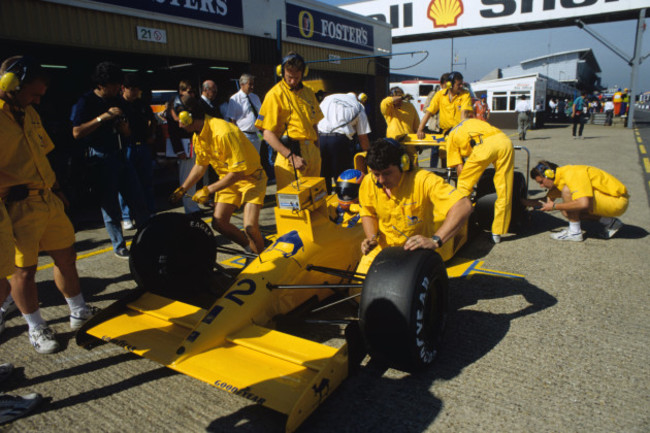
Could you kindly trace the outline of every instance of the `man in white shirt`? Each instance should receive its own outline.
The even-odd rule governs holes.
[[[353,92],[345,94],[333,94],[325,97],[319,106],[325,117],[318,123],[319,139],[322,164],[321,165],[321,176],[325,177],[328,194],[332,192],[332,178],[336,179],[338,175],[347,169],[353,168],[353,154],[354,146],[353,137],[357,133],[362,150],[367,150],[369,146],[368,134],[371,130],[364,107]]]
[[[258,153],[260,153],[261,139],[258,134],[260,134],[259,130],[255,127],[255,122],[261,106],[261,102],[258,96],[252,93],[254,86],[254,76],[245,73],[239,78],[240,90],[231,97],[228,104],[226,119],[236,124],[254,146]]]
[[[604,105],[604,111],[606,115],[605,127],[606,126],[611,126],[612,124],[613,115],[614,111],[614,104],[611,99],[612,98],[607,98],[607,99]]]
[[[531,111],[531,106],[527,99],[527,95],[521,95],[515,107],[515,110],[518,114],[518,126],[519,140],[525,140],[526,135],[526,131],[529,127]]]

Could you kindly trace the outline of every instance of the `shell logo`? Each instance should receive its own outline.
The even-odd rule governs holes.
[[[456,26],[458,18],[463,14],[464,10],[462,0],[432,0],[429,4],[427,15],[427,17],[433,21],[434,28]]]

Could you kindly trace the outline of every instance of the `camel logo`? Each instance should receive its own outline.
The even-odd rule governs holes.
[[[457,26],[457,19],[463,14],[464,9],[462,0],[431,0],[428,8],[427,17],[433,21],[434,28]]]
[[[295,255],[296,255],[301,248],[304,250],[304,244],[297,231],[294,230],[283,235],[278,238],[268,251],[278,250],[286,259]]]

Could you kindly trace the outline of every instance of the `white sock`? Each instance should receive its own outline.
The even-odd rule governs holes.
[[[70,309],[71,315],[78,315],[82,313],[87,307],[84,299],[82,293],[70,298],[64,298],[68,304]]]
[[[606,226],[613,222],[614,218],[608,217],[601,217],[599,220],[600,223]]]
[[[569,225],[569,232],[572,234],[576,234],[581,233],[581,225],[580,221],[576,222],[571,222],[570,220]]]
[[[30,333],[32,331],[39,326],[42,325],[46,324],[40,313],[40,309],[38,309],[34,312],[29,314],[23,314],[23,316],[27,322]]]

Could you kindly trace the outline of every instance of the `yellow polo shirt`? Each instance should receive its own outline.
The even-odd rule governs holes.
[[[448,91],[450,89],[441,89],[433,97],[427,111],[434,115],[439,112],[439,122],[441,130],[447,130],[457,125],[461,120],[461,114],[463,110],[473,112],[471,97],[468,91],[463,91],[449,100]]]
[[[233,172],[239,172],[243,171],[246,175],[250,175],[262,169],[259,155],[253,145],[239,129],[236,125],[222,119],[206,116],[203,128],[200,133],[193,136],[197,165],[211,165],[220,176]]]
[[[615,197],[621,197],[629,195],[627,189],[620,181],[610,174],[598,168],[584,165],[568,165],[556,168],[556,176],[554,180],[555,187],[561,192],[566,185],[572,193],[572,199],[575,200],[582,197],[594,197],[594,190],[603,194]]]
[[[381,101],[380,108],[387,124],[386,138],[396,138],[401,135],[415,133],[419,127],[420,119],[415,107],[409,101],[403,101],[398,109],[393,103],[393,98],[390,96]]]
[[[469,157],[472,152],[471,139],[478,145],[482,143],[485,138],[499,134],[503,134],[503,132],[497,128],[482,120],[476,119],[465,119],[453,128],[450,132],[447,139],[447,166],[453,167],[463,162],[463,158]]]
[[[287,135],[296,140],[308,140],[314,142],[319,138],[315,126],[324,117],[317,100],[312,90],[306,86],[295,92],[291,90],[283,79],[269,90],[265,97],[260,109],[255,125],[259,129],[271,130],[279,137]]]
[[[26,183],[29,189],[41,189],[50,188],[54,185],[56,178],[46,155],[54,149],[54,144],[46,132],[36,111],[31,105],[25,109],[25,117],[22,129],[15,120],[6,101],[0,99],[0,196],[7,195],[9,187]]]
[[[425,170],[417,169],[413,171],[404,172],[398,186],[393,190],[393,195],[389,197],[384,189],[376,186],[376,179],[370,174],[365,176],[360,187],[359,200],[361,206],[360,215],[374,217],[378,220],[379,235],[378,242],[381,247],[403,245],[407,238],[418,234],[429,237],[434,235],[435,231],[444,220],[449,209],[464,196],[440,177]]]

